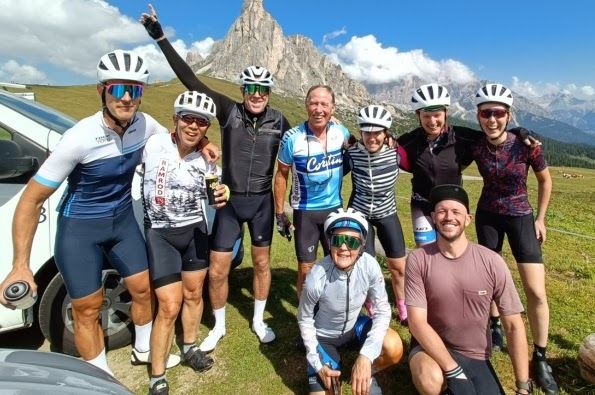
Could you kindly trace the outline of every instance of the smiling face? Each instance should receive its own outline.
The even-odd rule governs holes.
[[[335,105],[332,93],[325,87],[321,86],[311,90],[306,99],[306,108],[308,115],[308,126],[315,132],[320,133],[324,131],[333,115],[335,110]]]
[[[183,157],[190,152],[194,151],[196,147],[207,131],[210,125],[209,121],[204,118],[194,114],[177,114],[173,116],[176,133],[178,150],[181,157]]]
[[[260,93],[260,90],[256,90],[253,94],[247,93],[245,87],[240,87],[243,96],[244,104],[245,109],[252,114],[256,115],[260,114],[264,112],[269,100],[270,90],[266,93]]]
[[[359,256],[360,251],[363,247],[363,242],[361,234],[357,231],[347,228],[340,228],[332,231],[331,238],[336,235],[341,236],[342,235],[359,239],[360,243],[359,247],[355,249],[351,249],[347,246],[347,242],[342,243],[341,246],[334,246],[332,242],[330,244],[330,255],[336,267],[341,270],[345,270],[350,268],[355,263]]]
[[[373,153],[379,151],[382,147],[386,137],[386,133],[384,129],[380,131],[368,132],[361,132],[363,142],[368,152]]]
[[[478,106],[477,117],[478,123],[485,134],[489,142],[494,145],[498,145],[506,140],[506,128],[511,117],[510,110],[505,106],[500,103],[483,103]]]
[[[446,123],[447,115],[447,110],[444,109],[436,111],[429,111],[419,110],[416,112],[420,126],[424,129],[425,134],[430,138],[435,138],[439,136],[445,127]]]
[[[454,200],[444,200],[437,203],[434,210],[431,214],[437,231],[442,238],[451,243],[457,241],[463,234],[466,228],[471,223],[471,217],[462,203]]]
[[[119,99],[118,99],[110,94],[107,89],[109,85],[122,84],[128,84],[139,85],[137,81],[117,80],[111,80],[97,85],[97,90],[100,95],[105,94],[105,105],[110,113],[121,123],[126,123],[131,120],[138,109],[141,102],[141,98],[132,99],[128,91]]]

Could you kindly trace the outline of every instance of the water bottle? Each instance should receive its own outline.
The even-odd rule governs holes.
[[[4,297],[6,301],[17,308],[22,309],[27,309],[34,305],[37,299],[37,294],[33,295],[30,291],[30,287],[28,283],[24,281],[17,281],[5,287],[4,293]]]

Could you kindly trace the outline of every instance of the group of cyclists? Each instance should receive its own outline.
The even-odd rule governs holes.
[[[398,334],[390,328],[391,309],[373,244],[376,234],[386,254],[398,321],[413,332],[410,362],[414,384],[420,393],[503,393],[489,362],[490,349],[503,348],[502,319],[510,347],[518,394],[531,393],[526,340],[520,314],[522,307],[505,263],[499,256],[506,235],[516,261],[525,293],[534,349],[531,363],[534,381],[549,395],[559,392],[546,358],[549,317],[541,243],[546,240],[545,215],[553,185],[540,145],[526,141],[526,129],[507,129],[512,116],[513,93],[501,84],[485,84],[474,95],[480,131],[448,124],[449,92],[438,83],[423,85],[414,92],[411,101],[420,127],[390,140],[391,112],[379,105],[367,105],[357,114],[358,142],[334,116],[336,98],[330,85],[314,85],[304,99],[308,119],[292,128],[284,115],[267,104],[275,80],[265,67],[249,66],[241,74],[241,103],[217,92],[201,82],[165,37],[153,7],[141,16],[141,22],[160,48],[178,78],[187,89],[174,100],[172,133],[138,108],[149,76],[146,62],[132,51],[115,50],[101,57],[97,69],[102,110],[82,120],[65,133],[58,146],[27,185],[13,219],[14,265],[0,289],[17,280],[27,281],[35,293],[36,287],[28,261],[42,203],[68,178],[68,187],[60,206],[55,258],[72,302],[76,348],[84,360],[110,373],[98,318],[103,298],[101,275],[104,252],[122,276],[132,297],[131,315],[136,329],[130,363],[151,364],[149,394],[169,394],[165,371],[181,362],[201,373],[215,364],[210,354],[226,334],[226,306],[233,247],[247,222],[254,270],[252,330],[263,345],[277,338],[263,318],[271,285],[270,250],[275,226],[281,236],[294,241],[298,270],[296,289],[299,302],[297,320],[306,353],[310,394],[340,390],[340,347],[354,343],[359,351],[350,375],[354,394],[381,393],[373,374],[401,361],[404,347]],[[417,251],[407,256],[395,199],[395,187],[400,169],[412,173],[411,215]],[[475,217],[479,248],[466,241],[464,230],[471,222],[467,193],[461,188],[463,168],[476,161],[484,182]],[[145,240],[133,216],[131,193],[132,178],[138,165],[142,163]],[[198,325],[203,315],[203,285],[206,278],[215,324],[206,337],[197,345]],[[207,176],[221,177],[214,191],[216,213],[211,236],[207,224]],[[535,220],[527,195],[528,167],[532,168],[538,180],[538,205]],[[458,281],[463,272],[470,279],[478,266],[477,277],[494,279],[483,289],[473,288],[482,301],[468,301],[468,287],[482,282]],[[221,168],[214,165],[220,152],[205,136],[215,117],[221,128]],[[179,356],[170,353],[174,323],[180,313],[183,332]],[[340,192],[343,177],[350,172],[354,184],[345,210]],[[441,310],[446,305],[453,305],[461,291],[474,312]],[[286,213],[286,193],[290,172],[292,220]],[[457,342],[465,332],[480,343]],[[319,242],[326,258],[316,262]],[[152,292],[160,303],[154,313]],[[488,362],[477,368],[474,359]],[[0,303],[11,307],[0,295]]]

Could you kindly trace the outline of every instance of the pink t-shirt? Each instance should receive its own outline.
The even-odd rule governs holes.
[[[490,304],[494,300],[503,316],[510,315],[522,312],[523,308],[509,270],[502,258],[494,252],[478,244],[470,243],[464,253],[456,259],[445,258],[440,252],[435,242],[415,250],[408,256],[405,281],[406,304],[427,310],[428,323],[438,334],[448,348],[474,359],[489,359],[491,344],[489,328]]]

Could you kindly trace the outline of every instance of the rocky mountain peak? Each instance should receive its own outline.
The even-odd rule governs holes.
[[[240,15],[231,26],[225,38],[215,44],[209,56],[203,60],[191,56],[187,59],[197,60],[192,66],[197,73],[206,73],[214,77],[239,82],[239,75],[244,68],[250,65],[264,66],[272,72],[276,81],[275,90],[304,97],[310,86],[317,84],[331,85],[336,94],[338,104],[349,109],[353,109],[372,101],[364,85],[350,78],[344,73],[339,65],[335,64],[318,50],[311,39],[301,35],[285,37],[279,24],[264,8],[263,0],[245,0]]]

